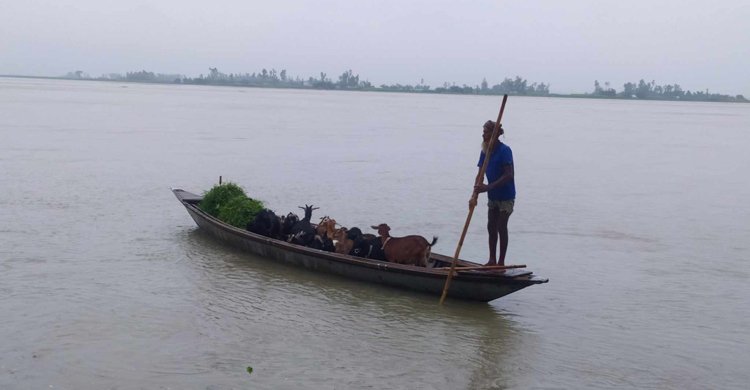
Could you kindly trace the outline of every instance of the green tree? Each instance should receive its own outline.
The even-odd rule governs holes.
[[[637,87],[634,83],[628,82],[623,85],[623,91],[621,92],[621,96],[623,97],[630,98],[634,96],[636,92],[636,87]]]
[[[359,75],[354,75],[351,69],[349,69],[341,74],[339,77],[338,86],[343,89],[355,88],[359,88]]]
[[[649,98],[651,95],[653,90],[653,86],[654,82],[653,81],[650,83],[646,83],[642,78],[639,82],[635,92],[636,97],[640,99],[642,99]]]
[[[596,95],[601,95],[603,94],[603,90],[600,85],[597,79],[594,82],[594,90],[593,94]]]

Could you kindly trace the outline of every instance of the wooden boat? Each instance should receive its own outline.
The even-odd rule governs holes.
[[[451,266],[452,257],[432,253],[431,260],[435,267],[429,268],[385,262],[323,251],[293,244],[259,235],[227,224],[196,207],[203,197],[180,189],[172,189],[173,193],[182,204],[199,227],[217,239],[267,259],[313,270],[334,274],[353,279],[382,284],[440,296],[449,270],[438,268]],[[460,271],[453,276],[447,297],[486,302],[491,301],[529,286],[548,282],[548,279],[540,278],[523,269],[508,269],[504,273],[472,270]],[[479,264],[459,259],[458,266],[465,267],[475,267]]]

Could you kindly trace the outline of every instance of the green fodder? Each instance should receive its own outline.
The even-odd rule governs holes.
[[[226,203],[221,205],[219,209],[218,218],[223,221],[239,228],[245,229],[248,223],[254,220],[257,214],[264,209],[264,204],[260,201],[243,196],[237,196],[231,199]]]
[[[240,196],[244,198],[246,195],[243,189],[236,184],[229,182],[217,185],[216,185],[210,190],[205,193],[202,200],[199,205],[199,208],[211,215],[218,218],[220,208],[234,198]]]

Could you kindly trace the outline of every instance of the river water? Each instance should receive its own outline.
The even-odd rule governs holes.
[[[484,121],[497,116],[499,97],[259,89],[0,78],[0,389],[427,389],[580,388],[741,389],[750,383],[750,239],[750,152],[750,105],[511,97],[506,108],[504,141],[513,148],[518,198],[510,223],[509,264],[521,264],[550,281],[483,305],[450,300],[443,307],[432,297],[278,265],[224,246],[199,230],[169,190],[171,186],[201,193],[223,178],[237,183],[278,212],[298,211],[297,206],[311,203],[320,207],[313,218],[329,215],[348,227],[388,222],[394,235],[440,236],[434,252],[453,254],[465,219]],[[479,203],[461,257],[486,261],[485,204]]]

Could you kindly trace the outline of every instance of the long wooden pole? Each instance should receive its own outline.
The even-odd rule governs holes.
[[[471,200],[469,206],[469,212],[458,244],[444,286],[440,300],[440,304],[442,305],[447,295],[453,275],[454,275],[457,262],[468,228],[470,224],[478,196],[477,192],[473,191]],[[486,170],[490,158],[490,154],[493,150],[496,141],[499,134],[499,130],[501,126],[501,122],[508,96],[506,93],[503,98],[498,116],[485,156],[483,163],[476,180],[475,185],[483,183]]]
[[[526,265],[495,265],[493,266],[456,266],[455,269],[457,271],[480,270],[501,270],[521,268],[526,268]],[[449,269],[452,267],[441,267],[433,269],[440,270]]]

